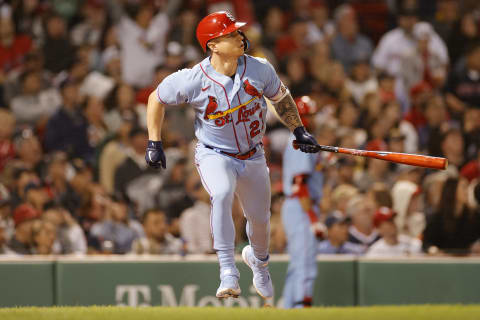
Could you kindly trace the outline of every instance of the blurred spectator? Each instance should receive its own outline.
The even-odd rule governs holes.
[[[338,213],[334,213],[329,215],[325,221],[325,224],[328,230],[327,239],[320,242],[318,246],[318,254],[359,254],[358,248],[354,245],[348,242],[348,237],[349,219]]]
[[[0,255],[9,255],[14,254],[14,252],[8,248],[7,243],[6,224],[3,220],[0,219]]]
[[[271,50],[274,49],[278,39],[283,35],[284,23],[284,15],[282,11],[279,7],[275,6],[270,6],[266,14],[265,19],[263,25],[264,26],[262,40],[262,44],[267,48]]]
[[[455,69],[459,68],[459,64],[465,63],[462,60],[463,56],[466,52],[466,49],[472,45],[476,42],[480,41],[480,37],[478,23],[476,20],[474,13],[467,12],[459,19],[457,19],[448,39],[446,39],[451,60],[451,64]],[[449,2],[457,2],[455,1],[449,0]]]
[[[398,15],[398,27],[384,34],[374,52],[372,58],[372,62],[375,68],[380,71],[384,71],[396,78],[396,95],[404,105],[409,106],[409,96],[408,98],[409,89],[404,81],[403,72],[403,62],[405,57],[416,50],[417,43],[414,37],[414,28],[418,21],[418,11],[414,8],[401,8]],[[435,32],[431,32],[427,48],[431,52],[435,52],[444,66],[448,63],[448,53],[445,45],[442,39]]]
[[[43,52],[45,59],[45,68],[55,74],[61,71],[69,69],[73,62],[75,55],[74,48],[70,41],[68,36],[66,22],[60,15],[54,14],[50,14],[46,19],[46,35],[45,42],[43,46]]]
[[[151,83],[153,76],[153,67],[164,61],[166,36],[169,22],[168,17],[165,12],[155,12],[154,8],[146,2],[142,4],[129,4],[127,10],[129,15],[124,15],[117,27],[121,49],[122,65],[122,73],[124,81],[133,86],[138,87],[144,87]]]
[[[112,202],[110,206],[106,208],[106,210],[103,220],[93,224],[90,230],[90,237],[95,239],[100,247],[101,252],[108,253],[124,254],[129,252],[131,250],[133,241],[144,236],[143,226],[135,220],[129,218],[128,205],[124,202],[119,201],[117,202]]]
[[[458,120],[462,118],[460,117],[467,107],[479,108],[480,106],[480,41],[472,44],[467,48],[466,55],[466,59],[464,67],[454,70],[450,75],[446,89],[447,89],[446,100],[454,118]]]
[[[402,57],[402,63],[401,76],[406,92],[410,92],[410,89],[421,82],[425,82],[434,88],[438,88],[442,87],[446,79],[446,70],[448,62],[448,57],[445,50],[432,50],[431,42],[435,41],[438,37],[430,24],[423,22],[417,22],[413,29],[413,39],[416,43],[415,46]]]
[[[297,55],[302,56],[306,54],[307,52],[308,19],[301,17],[296,17],[290,22],[288,32],[277,39],[275,46],[275,52],[279,59],[281,60],[286,57],[292,55]]]
[[[103,0],[86,0],[81,9],[82,21],[74,26],[71,32],[71,39],[73,44],[77,46],[85,44],[96,47],[100,42],[105,26],[108,21],[108,15],[107,17],[108,9],[107,11]]]
[[[171,170],[167,171],[167,176],[165,177],[165,181],[162,187],[162,192],[158,194],[158,203],[161,209],[165,211],[169,222],[171,226],[170,232],[175,234],[177,230],[173,231],[172,228],[178,226],[180,214],[186,209],[192,206],[193,202],[186,192],[185,188],[187,168],[187,159],[182,156],[173,161],[170,161]]]
[[[136,105],[135,95],[135,91],[132,86],[125,84],[120,84],[112,90],[107,98],[106,102],[108,110],[104,118],[109,132],[117,132],[123,122],[127,119],[138,126],[146,128],[146,110],[145,106]]]
[[[420,236],[424,230],[426,223],[424,213],[420,211],[421,209],[421,191],[418,185],[411,181],[401,180],[395,183],[391,191],[393,202],[393,210],[397,213],[395,220],[399,234],[404,234],[416,238],[420,237]]]
[[[371,158],[366,159],[366,169],[361,171],[360,174],[355,176],[355,184],[359,189],[359,190],[364,192],[370,189],[375,183],[382,182],[388,184],[393,184],[392,177],[389,171],[389,167],[390,163],[382,160]]]
[[[40,217],[40,213],[31,206],[27,204],[24,204],[17,207],[13,213],[13,218],[15,225],[15,233],[8,243],[8,247],[16,253],[23,255],[27,255],[32,254],[32,231],[33,223]]]
[[[378,88],[378,82],[376,78],[372,76],[369,64],[367,58],[362,60],[357,60],[352,62],[351,69],[351,75],[347,80],[345,85],[347,89],[351,92],[352,96],[356,103],[358,105],[362,104],[367,93],[372,92],[376,92]]]
[[[12,138],[15,126],[16,120],[12,113],[4,109],[0,109],[0,173],[7,163],[14,158],[15,154],[14,146]]]
[[[167,218],[164,212],[160,210],[152,209],[144,213],[143,218],[143,225],[145,232],[145,236],[137,239],[133,242],[131,253],[138,254],[179,254],[183,252],[183,244],[182,240],[176,238],[168,233],[168,227]]]
[[[11,17],[2,15],[0,18],[0,71],[9,72],[17,68],[21,67],[25,56],[32,47],[32,39],[27,35],[22,34],[16,35],[15,27]]]
[[[46,191],[40,184],[33,182],[29,182],[24,189],[24,201],[40,212],[42,212],[46,203],[50,200]]]
[[[147,144],[147,132],[139,128],[133,128],[129,134],[129,146],[126,150],[127,156],[122,164],[117,167],[114,177],[114,186],[115,194],[119,196],[124,197],[135,203],[137,212],[142,212],[154,206],[155,197],[158,192],[161,182],[157,177],[159,173],[154,169],[148,166],[145,161],[145,151]]]
[[[14,162],[17,167],[20,166],[39,172],[42,170],[43,162],[43,158],[44,154],[39,140],[32,130],[27,128],[27,129],[22,130],[15,136],[14,140],[14,144],[15,150],[17,154],[17,158]]]
[[[93,150],[88,141],[88,124],[80,109],[79,84],[68,79],[61,84],[61,91],[63,99],[63,105],[58,111],[54,113],[47,123],[45,135],[45,146],[48,152],[59,150],[66,152],[69,156],[82,158],[90,162],[93,155]]]
[[[322,1],[315,1],[310,3],[310,13],[312,20],[309,24],[308,42],[313,43],[321,40],[323,41],[330,42],[334,35],[336,30],[335,25],[329,18],[329,13],[328,6]]]
[[[2,224],[4,233],[5,241],[9,241],[13,236],[15,232],[15,226],[12,215],[11,204],[11,200],[10,195],[6,187],[0,184],[0,224]]]
[[[375,231],[373,217],[375,208],[374,208],[372,203],[364,195],[358,195],[350,200],[347,206],[347,212],[352,222],[348,230],[348,241],[356,247],[357,252],[365,253],[370,246],[377,241],[380,237],[376,229]]]
[[[442,39],[447,42],[452,64],[453,65],[455,60],[457,60],[453,58],[452,50],[453,48],[449,42],[450,38],[455,32],[455,25],[459,22],[460,18],[460,5],[459,1],[453,0],[438,0],[437,3],[435,15],[433,23],[434,28]]]
[[[293,56],[288,58],[286,62],[286,72],[290,80],[289,87],[293,97],[301,96],[309,94],[311,91],[312,86],[311,85],[312,82],[307,73],[304,59],[299,56]]]
[[[366,257],[385,256],[403,256],[420,254],[422,249],[422,242],[418,239],[412,238],[403,234],[398,234],[397,227],[394,221],[395,214],[389,207],[381,207],[375,212],[374,219],[374,224],[381,236],[381,238],[370,247],[366,253]]]
[[[462,178],[450,178],[445,181],[442,192],[440,203],[437,211],[429,218],[424,234],[424,242],[423,246],[426,251],[431,254],[442,252],[446,253],[461,254],[468,253],[471,245],[480,237],[480,216],[478,208],[471,208],[467,206],[468,196],[467,187],[468,183],[466,179]]]
[[[344,69],[349,73],[356,61],[367,60],[371,55],[373,51],[373,46],[371,40],[358,32],[358,23],[355,12],[352,6],[345,4],[338,7],[337,8],[334,13],[337,32],[333,39],[331,44],[332,48],[332,56],[343,64]]]
[[[441,147],[442,131],[442,127],[445,127],[447,116],[447,112],[445,103],[443,97],[439,95],[434,95],[426,101],[423,107],[423,111],[426,121],[425,125],[418,127],[419,137],[419,144],[420,150],[427,151],[428,154],[438,156],[442,154]]]
[[[80,195],[76,193],[70,182],[67,178],[67,175],[70,170],[74,170],[68,162],[67,155],[63,152],[56,152],[49,155],[46,175],[44,178],[45,185],[48,193],[52,199],[53,203],[63,206],[73,213],[81,204],[81,199]]]
[[[48,119],[58,108],[62,102],[61,97],[57,90],[53,88],[42,90],[41,74],[35,71],[31,71],[25,73],[20,76],[20,81],[22,85],[22,93],[11,100],[11,109],[17,120],[17,124],[22,124],[29,125],[33,127],[44,127]]]
[[[195,200],[194,205],[191,207],[183,211],[180,216],[180,233],[181,237],[186,243],[188,253],[213,253],[210,225],[210,196],[202,185],[201,181],[197,177],[191,192],[191,198]]]
[[[46,255],[57,254],[61,252],[58,251],[59,247],[55,248],[56,234],[57,230],[55,225],[51,222],[40,219],[33,222],[32,227],[32,254]]]
[[[68,211],[62,207],[51,207],[42,214],[42,220],[50,223],[55,227],[57,234],[56,238],[58,242],[61,252],[56,253],[69,254],[87,254],[87,241],[84,232]]]
[[[441,141],[441,145],[442,155],[448,159],[449,163],[449,171],[458,173],[458,171],[465,162],[464,153],[464,139],[462,133],[459,129],[452,128],[444,133]]]
[[[87,98],[86,104],[84,108],[84,116],[87,121],[88,125],[87,129],[88,139],[89,145],[94,148],[98,147],[104,140],[107,136],[107,127],[104,121],[104,107],[103,100],[95,96],[91,96]]]
[[[30,36],[33,40],[35,48],[42,45],[42,39],[44,35],[44,28],[41,14],[45,5],[42,1],[34,0],[32,1],[22,1],[15,3],[16,7],[13,13],[13,19],[15,23],[17,32]]]
[[[13,178],[13,184],[11,187],[11,202],[12,208],[15,208],[22,203],[25,199],[25,189],[27,185],[32,183],[36,184],[40,183],[40,179],[33,170],[27,169],[23,167],[19,167],[14,169],[12,174]]]

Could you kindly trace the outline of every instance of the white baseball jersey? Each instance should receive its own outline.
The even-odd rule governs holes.
[[[195,133],[198,140],[208,146],[232,153],[244,153],[256,146],[261,140],[265,132],[265,123],[267,108],[264,96],[275,101],[284,94],[286,89],[282,84],[272,65],[266,59],[256,58],[248,55],[244,55],[238,58],[238,65],[235,75],[231,77],[218,73],[210,63],[210,56],[192,68],[178,71],[165,78],[156,89],[157,97],[160,103],[168,105],[174,105],[186,103],[190,104],[196,111],[195,126]]]

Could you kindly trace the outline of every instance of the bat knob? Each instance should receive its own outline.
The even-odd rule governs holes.
[[[293,140],[292,143],[293,147],[295,150],[299,149],[299,143],[295,140]]]

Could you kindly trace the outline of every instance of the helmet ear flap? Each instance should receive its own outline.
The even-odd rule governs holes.
[[[249,50],[251,46],[250,47],[250,42],[244,33],[240,30],[238,30],[238,33],[243,37],[244,49],[245,52]]]

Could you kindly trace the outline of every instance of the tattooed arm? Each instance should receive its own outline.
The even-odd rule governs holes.
[[[319,151],[319,147],[317,141],[311,134],[307,132],[301,121],[296,104],[288,90],[286,90],[283,96],[275,102],[273,104],[274,108],[281,120],[293,133],[296,139],[295,141],[299,144],[299,148],[302,152],[309,153],[315,153]]]
[[[281,100],[273,104],[276,111],[281,120],[290,130],[290,131],[294,131],[297,127],[303,126],[298,111],[297,107],[290,93],[286,94]]]

